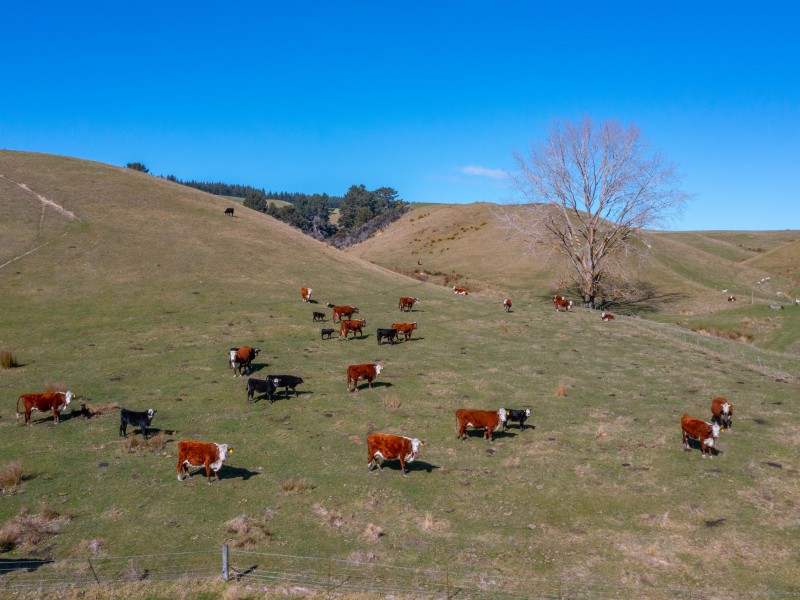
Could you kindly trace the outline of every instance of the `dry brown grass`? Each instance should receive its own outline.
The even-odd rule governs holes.
[[[267,517],[255,517],[247,515],[241,515],[224,523],[226,533],[236,536],[230,542],[231,545],[237,548],[253,546],[271,537],[272,533],[267,526]]]
[[[369,523],[364,531],[361,535],[359,539],[368,542],[376,542],[384,533],[382,528],[376,525]]]
[[[564,381],[562,380],[563,381],[559,381],[559,383],[556,389],[555,394],[556,397],[565,397],[568,395],[567,391],[567,387]]]
[[[0,367],[3,369],[10,369],[18,367],[19,365],[13,353],[10,351],[4,349],[0,351]]]
[[[392,412],[396,412],[402,407],[402,403],[399,398],[396,394],[392,394],[382,397],[381,401],[385,408]]]
[[[23,471],[22,460],[14,460],[4,465],[0,470],[0,489],[2,489],[2,493],[5,494],[7,488],[12,488],[18,486],[22,481]]]
[[[105,414],[113,410],[120,410],[120,404],[115,402],[97,406],[87,403],[84,405],[90,416],[100,416]]]
[[[37,516],[30,514],[26,508],[21,509],[18,515],[5,523],[0,530],[0,549],[7,551],[18,547],[27,548],[33,548],[41,544],[49,538],[57,535],[63,525],[69,521],[70,517],[44,505]]]
[[[152,436],[147,439],[142,438],[133,434],[126,437],[122,443],[122,448],[129,452],[137,452],[146,450],[154,452],[162,452],[165,448],[168,441],[163,431],[161,431],[157,434]]]
[[[299,479],[288,479],[281,483],[281,489],[285,492],[302,492],[314,489],[316,486],[312,482],[305,478]]]
[[[88,540],[82,540],[78,545],[75,551],[75,556],[101,557],[107,555],[108,543],[104,538],[95,538]]]

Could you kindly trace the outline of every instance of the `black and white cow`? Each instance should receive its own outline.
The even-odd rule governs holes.
[[[503,431],[506,430],[508,422],[512,421],[515,422],[519,422],[519,426],[520,430],[524,430],[525,426],[525,422],[531,413],[530,409],[506,409],[506,420],[503,424]]]
[[[247,396],[248,402],[253,402],[255,393],[266,394],[268,400],[271,404],[273,401],[273,396],[276,391],[276,387],[272,379],[268,378],[265,380],[254,378],[248,378],[247,385]]]
[[[286,397],[289,398],[289,389],[293,390],[296,396],[299,395],[296,389],[297,385],[304,383],[302,377],[290,375],[268,375],[266,378],[272,382],[276,389],[281,388],[285,388]]]
[[[135,427],[139,426],[144,439],[148,439],[147,427],[151,425],[152,420],[156,410],[149,408],[146,412],[134,411],[123,408],[121,410],[121,422],[119,431],[119,435],[123,437],[127,437],[127,426]]]

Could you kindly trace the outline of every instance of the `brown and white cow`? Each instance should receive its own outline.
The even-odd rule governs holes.
[[[178,481],[183,481],[183,472],[190,477],[189,469],[205,467],[208,485],[211,485],[211,471],[213,470],[217,481],[220,481],[219,472],[229,453],[233,453],[233,448],[226,444],[209,443],[194,441],[181,440],[178,444],[178,452],[177,475]]]
[[[349,306],[341,305],[333,305],[328,302],[327,306],[332,309],[332,319],[334,322],[341,321],[345,316],[347,319],[351,319],[353,314],[358,314],[359,312],[358,307]]]
[[[503,307],[505,312],[511,312],[512,302],[510,298],[506,298],[503,302]]]
[[[301,296],[303,301],[306,302],[310,302],[311,292],[312,294],[312,288],[302,287],[301,290]]]
[[[468,409],[460,409],[456,410],[456,431],[458,439],[467,439],[467,427],[471,427],[477,429],[484,429],[484,438],[493,443],[492,433],[500,428],[506,420],[506,409],[502,408],[496,411]]]
[[[732,422],[733,406],[724,397],[716,397],[712,399],[711,407],[712,415],[712,423],[717,423],[721,426],[722,430],[730,429],[732,426]]]
[[[408,312],[412,311],[414,305],[420,302],[418,298],[412,297],[401,297],[398,304],[399,310],[404,312]]]
[[[688,438],[692,438],[698,440],[701,446],[701,454],[704,459],[708,450],[708,456],[713,457],[711,449],[714,447],[714,441],[718,437],[720,430],[720,425],[713,423],[709,423],[692,417],[685,413],[681,418],[681,424],[683,444],[686,450],[690,450]]]
[[[417,325],[417,321],[412,323],[393,323],[391,327],[397,330],[398,334],[402,333],[404,335],[404,339],[407,341],[411,339],[411,336]]]
[[[18,398],[16,408],[16,417],[18,421],[21,415],[19,411],[20,401],[23,403],[25,419],[25,424],[31,426],[31,412],[35,410],[43,412],[52,411],[55,425],[59,424],[59,413],[63,411],[70,403],[74,396],[73,392],[68,391],[66,392],[51,392],[23,394]]]
[[[564,309],[565,311],[569,311],[573,305],[573,301],[567,299],[560,295],[554,295],[553,300],[554,304],[557,311]]]
[[[467,290],[463,288],[459,288],[455,286],[453,286],[453,290],[454,294],[461,295],[468,295],[468,291]]]
[[[729,295],[727,299],[728,302],[734,302],[736,301],[736,297],[732,295]]]
[[[616,318],[613,314],[603,311],[601,314],[601,320],[604,321],[609,322],[607,321],[612,321]]]
[[[230,367],[234,369],[234,378],[238,375],[243,375],[245,370],[252,370],[252,360],[260,353],[260,349],[245,346],[240,348],[231,348],[229,354],[229,361]]]
[[[388,434],[376,433],[369,435],[367,439],[368,449],[368,471],[372,471],[375,465],[382,471],[381,463],[386,460],[399,460],[403,477],[407,475],[405,465],[414,461],[419,450],[425,443],[417,438],[410,438]]]
[[[370,364],[349,365],[347,371],[347,391],[357,391],[357,387],[358,381],[362,379],[367,381],[371,390],[372,388],[372,381],[381,373],[383,366],[376,363],[368,363]],[[352,383],[352,390],[351,387],[351,381]]]
[[[348,339],[348,335],[351,331],[355,337],[356,333],[358,333],[360,337],[363,337],[362,327],[366,325],[366,319],[358,319],[356,320],[345,320],[341,322],[339,339]]]

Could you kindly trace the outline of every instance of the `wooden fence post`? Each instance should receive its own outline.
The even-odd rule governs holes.
[[[100,585],[100,583],[94,568],[90,559],[91,558],[87,558],[87,561],[98,586]]]
[[[227,582],[229,579],[228,551],[228,545],[223,543],[222,550],[222,574],[223,580]]]

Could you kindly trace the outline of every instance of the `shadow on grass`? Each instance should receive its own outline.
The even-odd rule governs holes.
[[[414,471],[423,471],[430,473],[441,467],[424,461],[416,460],[412,463],[406,462],[406,473],[408,474]],[[400,472],[401,468],[399,460],[388,460],[383,462],[382,467],[383,471],[387,469]],[[381,473],[380,469],[375,468],[372,472]]]
[[[46,564],[52,563],[55,561],[49,559],[45,560],[29,559],[20,558],[18,559],[0,559],[0,576],[4,575],[13,571],[22,570],[29,572],[35,572],[40,567]]]
[[[257,471],[250,471],[249,469],[238,467],[234,467],[226,465],[225,468],[220,470],[220,477],[222,480],[240,478],[243,480],[248,480],[249,478],[261,474]],[[205,472],[203,468],[203,473]]]
[[[391,387],[394,385],[389,382],[383,381],[373,381],[372,388]],[[361,390],[364,391],[370,391],[369,385],[365,383],[360,386],[356,386],[354,391],[357,392]]]
[[[689,437],[688,442],[691,450],[686,450],[684,447],[684,450],[688,452],[692,450],[696,450],[701,451],[701,445],[700,441]],[[717,456],[723,452],[715,447],[710,448],[712,456]]]
[[[498,439],[511,438],[515,437],[519,435],[519,431],[513,432],[509,430],[504,431],[499,430],[492,433],[492,439]],[[471,438],[478,438],[483,439],[484,433],[484,429],[469,429],[466,431],[467,437],[461,441],[465,441]]]

